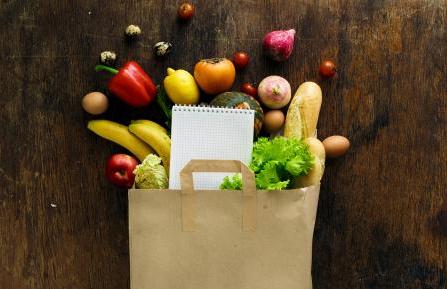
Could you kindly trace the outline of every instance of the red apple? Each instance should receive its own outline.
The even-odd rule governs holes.
[[[132,188],[135,178],[135,176],[133,172],[135,168],[138,164],[138,161],[134,157],[124,154],[114,154],[108,159],[106,167],[106,176],[109,181],[117,186],[121,187]]]

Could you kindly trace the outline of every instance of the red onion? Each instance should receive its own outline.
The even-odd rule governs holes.
[[[296,32],[293,28],[289,30],[283,30],[273,31],[266,34],[263,40],[263,49],[267,56],[276,61],[284,61],[288,59],[292,52],[294,44],[294,36]]]

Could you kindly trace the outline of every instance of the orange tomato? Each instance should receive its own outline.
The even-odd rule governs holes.
[[[199,86],[202,90],[208,94],[218,94],[230,90],[234,82],[235,78],[235,68],[232,62],[225,58],[214,58],[210,59],[205,59],[201,60],[195,65],[194,72],[194,77]]]

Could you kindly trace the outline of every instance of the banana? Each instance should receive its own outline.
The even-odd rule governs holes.
[[[303,82],[298,88],[292,100],[287,113],[284,132],[284,136],[289,138],[294,137],[300,139],[304,139],[315,135],[316,128],[317,124],[322,101],[322,92],[320,87],[315,82]]]
[[[151,146],[162,159],[163,165],[168,173],[169,172],[170,154],[171,144],[171,140],[169,136],[158,128],[153,127],[149,126],[144,123],[133,123],[129,125],[129,131],[142,140]]]
[[[314,164],[310,171],[308,175],[296,178],[293,187],[298,188],[306,187],[319,184],[324,172],[325,164],[325,149],[321,141],[313,137],[309,137],[303,141],[309,145],[309,149],[315,159]]]
[[[132,119],[131,124],[144,124],[148,126],[152,127],[161,131],[162,132],[167,134],[168,130],[159,124],[150,120],[140,119],[138,120],[133,120]]]
[[[124,125],[112,121],[106,120],[93,120],[88,122],[87,128],[96,134],[104,138],[122,146],[128,150],[133,154],[141,161],[143,161],[147,155],[154,152],[147,144],[128,131],[128,127]]]

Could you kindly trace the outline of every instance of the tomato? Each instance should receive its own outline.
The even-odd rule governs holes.
[[[193,17],[195,12],[195,8],[193,4],[189,3],[186,2],[186,3],[181,4],[178,10],[178,17],[182,20],[189,20]]]
[[[321,75],[322,76],[326,78],[331,78],[335,76],[336,72],[336,67],[334,63],[330,60],[325,60],[327,61],[322,62],[320,66],[319,71]]]
[[[239,69],[244,69],[248,64],[250,59],[247,53],[245,52],[235,52],[233,56],[233,62],[236,68]]]
[[[214,58],[210,59],[205,59],[201,60],[195,65],[194,72],[194,77],[197,83],[202,90],[208,94],[218,94],[230,90],[234,82],[235,78],[235,68],[232,62],[225,58]]]
[[[249,95],[255,98],[259,97],[258,96],[258,92],[256,87],[255,87],[250,83],[245,83],[241,85],[240,91]]]

